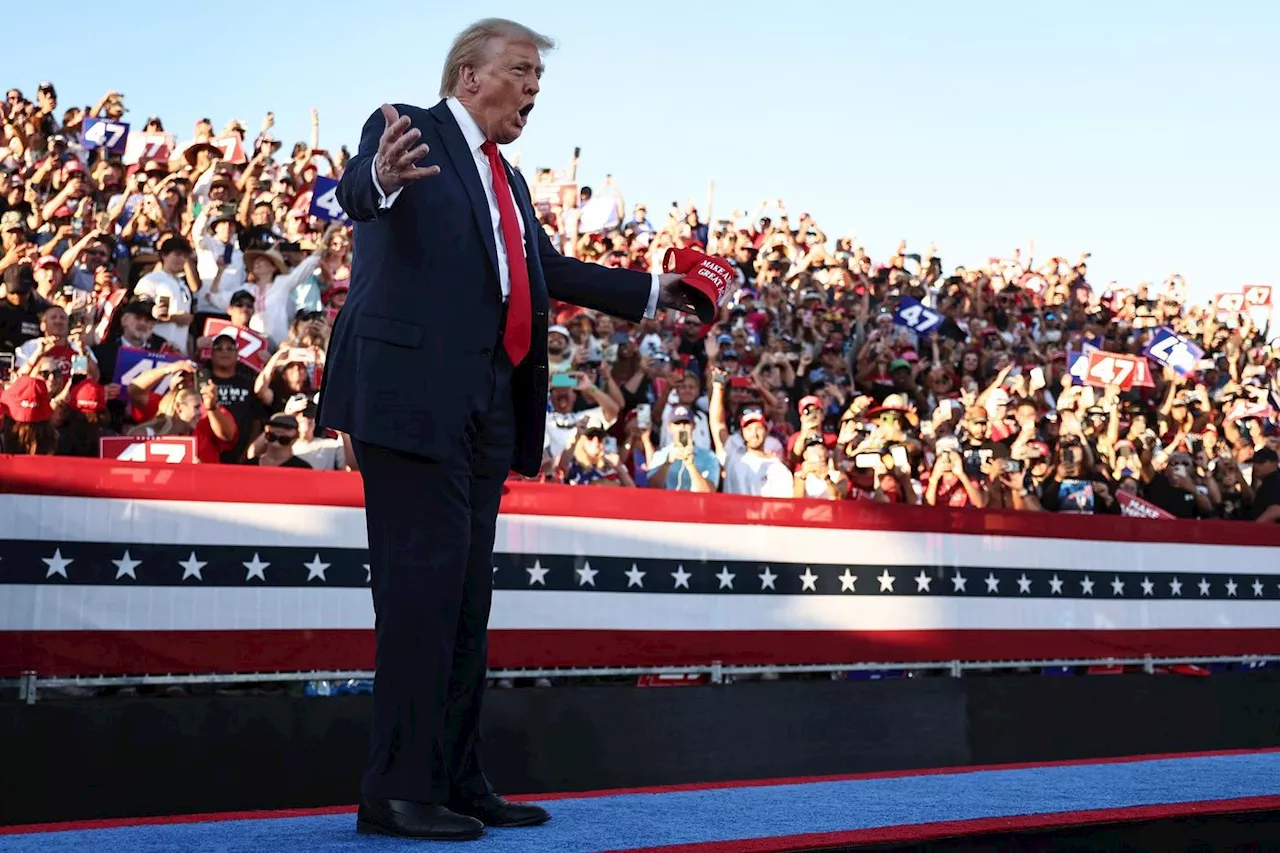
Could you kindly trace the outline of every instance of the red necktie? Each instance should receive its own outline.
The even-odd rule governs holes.
[[[504,167],[495,142],[485,141],[480,148],[488,157],[493,179],[493,186],[500,214],[500,225],[508,262],[510,291],[509,295],[504,345],[512,364],[518,366],[528,354],[531,346],[532,318],[528,271],[520,227]]]

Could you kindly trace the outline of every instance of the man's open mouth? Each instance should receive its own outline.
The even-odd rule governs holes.
[[[518,111],[522,119],[526,120],[526,121],[534,106],[534,103],[530,103],[525,106]]]

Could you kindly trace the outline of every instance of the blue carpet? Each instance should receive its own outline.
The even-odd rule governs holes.
[[[546,803],[554,819],[542,828],[489,831],[484,839],[465,845],[417,842],[412,850],[466,850],[481,853],[579,853],[919,824],[924,823],[1280,795],[1280,752],[1162,759],[1122,763],[963,772],[936,775],[557,800]],[[300,851],[319,853],[404,849],[403,840],[355,835],[353,814],[161,825],[0,836],[0,850],[16,853],[173,853]]]

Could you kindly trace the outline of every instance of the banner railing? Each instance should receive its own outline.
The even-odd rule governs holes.
[[[494,561],[490,664],[496,672],[616,672],[687,668],[709,672],[794,667],[841,668],[991,662],[1220,659],[1245,660],[1280,654],[1280,529],[1247,523],[1170,521],[694,495],[512,482],[505,493]],[[358,474],[0,456],[0,678],[32,673],[42,678],[365,672],[373,666],[372,609]]]

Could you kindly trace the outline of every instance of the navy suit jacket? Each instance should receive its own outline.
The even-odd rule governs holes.
[[[355,224],[350,290],[329,344],[318,422],[365,442],[438,460],[458,451],[473,414],[484,409],[503,312],[494,233],[487,201],[472,154],[445,101],[429,109],[396,104],[400,116],[408,116],[430,150],[419,166],[440,165],[441,173],[407,185],[390,210],[381,210],[370,167],[386,123],[380,111],[374,112],[363,128],[358,154],[350,159],[338,188],[338,201]],[[564,257],[554,250],[538,221],[525,180],[503,160],[525,227],[525,248],[533,311],[532,350],[511,379],[518,438],[512,469],[529,476],[538,473],[542,459],[548,376],[546,348],[549,298],[580,305],[633,321],[641,319],[651,294],[651,275],[635,271],[610,269]]]

